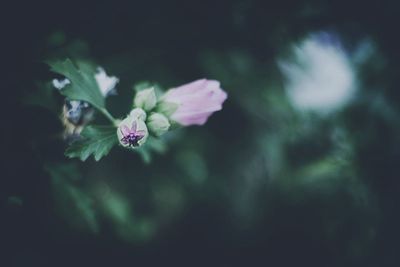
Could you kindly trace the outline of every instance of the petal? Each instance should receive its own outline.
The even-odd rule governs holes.
[[[124,136],[129,135],[130,131],[130,130],[126,125],[122,125],[121,130],[121,132]]]
[[[103,96],[105,97],[114,92],[115,93],[116,92],[115,87],[119,80],[117,77],[113,76],[107,76],[107,75],[104,69],[100,67],[97,68],[97,72],[95,75],[95,79],[98,85]]]
[[[70,84],[70,80],[66,78],[62,80],[54,79],[53,78],[52,83],[55,88],[59,90],[61,90],[66,86]]]
[[[193,82],[168,90],[166,94],[165,93],[165,98],[170,99],[179,99],[185,96],[186,95],[192,95],[203,89],[206,85],[207,81],[206,79],[200,79]]]
[[[184,115],[178,116],[175,118],[173,119],[175,120],[181,124],[185,126],[194,125],[202,125],[207,121],[208,117],[212,115],[214,113],[212,112],[206,112],[204,113],[200,113],[188,115]]]
[[[136,120],[134,120],[132,121],[131,132],[136,133],[137,128],[137,124]]]
[[[205,88],[207,90],[216,90],[220,88],[220,82],[215,80],[207,80],[207,82]]]
[[[182,103],[178,108],[175,113],[188,113],[200,111],[204,112],[220,110],[222,105],[222,101],[214,101],[209,97],[205,97],[201,98],[193,99],[192,100]]]

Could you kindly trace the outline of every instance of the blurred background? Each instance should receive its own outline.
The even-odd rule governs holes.
[[[110,1],[82,2],[65,1],[14,3],[4,18],[3,43],[7,70],[4,74],[3,95],[2,161],[4,165],[1,186],[1,266],[319,266],[399,266],[400,217],[398,211],[400,186],[398,171],[400,156],[399,92],[400,44],[396,28],[399,24],[399,1],[341,1],[292,0],[270,1],[253,0],[207,1],[150,0],[119,2]],[[117,117],[123,117],[131,106],[134,84],[143,80],[156,82],[166,89],[201,78],[218,79],[229,96],[222,111],[215,113],[203,127],[190,127],[172,132],[155,148],[149,159],[116,147],[101,162],[69,160],[63,156],[66,145],[60,137],[63,130],[59,120],[63,98],[44,88],[55,76],[43,62],[48,59],[62,59],[66,57],[91,61],[104,67],[108,74],[119,77],[118,95],[107,98],[108,109]]]

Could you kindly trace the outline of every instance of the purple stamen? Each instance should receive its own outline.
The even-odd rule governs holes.
[[[132,126],[130,130],[127,126],[123,126],[121,130],[121,132],[123,136],[123,138],[121,138],[121,142],[125,145],[136,147],[140,145],[138,143],[145,135],[146,134],[142,131],[136,131],[137,126],[135,120],[132,124]]]

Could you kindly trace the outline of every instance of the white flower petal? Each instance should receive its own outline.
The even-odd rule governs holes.
[[[330,114],[346,104],[351,99],[355,92],[356,86],[356,77],[349,58],[335,42],[325,42],[319,39],[319,35],[313,35],[306,39],[297,47],[293,48],[293,53],[294,57],[292,61],[279,62],[279,66],[286,79],[285,84],[285,88],[290,101],[294,107],[300,110],[305,110],[317,112],[323,115]]]
[[[116,84],[120,81],[119,80],[117,77],[113,76],[108,76],[103,68],[99,67],[97,70],[97,73],[95,74],[95,78],[98,85],[103,96],[105,97],[109,95],[115,88]]]
[[[55,88],[59,90],[62,90],[66,85],[70,84],[70,80],[66,78],[62,80],[54,79],[53,78],[52,83]]]

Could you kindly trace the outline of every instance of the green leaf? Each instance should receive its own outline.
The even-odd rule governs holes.
[[[104,156],[107,155],[114,145],[117,144],[118,140],[116,132],[116,128],[111,126],[88,126],[83,130],[82,135],[84,139],[76,141],[70,145],[70,147],[66,149],[65,155],[70,158],[80,158],[83,162],[92,154],[97,162]]]
[[[88,68],[84,63],[80,64],[77,66],[69,59],[68,59],[64,61],[50,62],[49,64],[53,72],[60,74],[64,76],[70,80],[71,84],[67,85],[64,89],[60,90],[61,93],[72,100],[82,100],[88,102],[99,109],[105,108],[105,101],[95,79],[95,72],[92,68]]]

